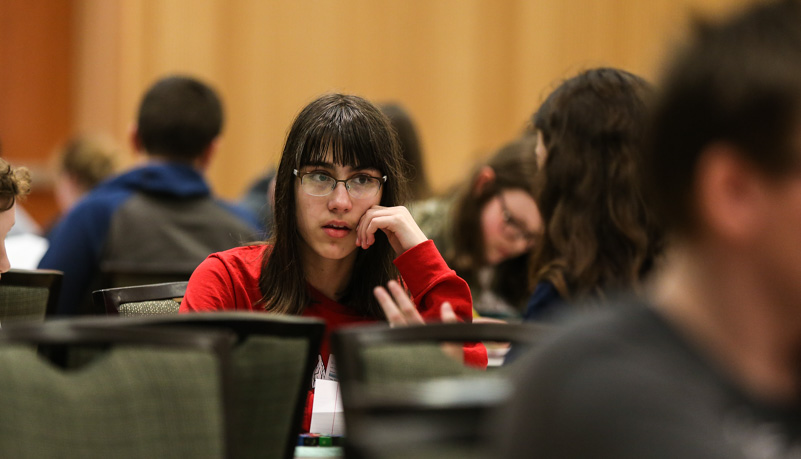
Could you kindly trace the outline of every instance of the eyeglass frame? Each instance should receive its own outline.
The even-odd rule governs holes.
[[[537,234],[533,232],[529,232],[525,225],[513,216],[509,211],[502,194],[499,192],[498,197],[501,208],[503,222],[505,226],[514,230],[514,240],[521,239],[525,240],[527,244],[532,245],[536,240]]]
[[[305,172],[301,172],[297,169],[293,169],[293,174],[301,180],[301,189],[307,194],[311,196],[321,197],[330,195],[335,190],[338,183],[343,183],[348,194],[354,199],[366,199],[374,196],[378,194],[382,187],[387,181],[387,176],[375,177],[368,174],[358,174],[343,180],[337,179],[329,174],[321,171]],[[302,186],[304,177],[311,174],[318,174],[326,176],[334,180],[334,183],[330,190],[325,194],[321,195],[315,195],[308,193]],[[378,188],[373,196],[360,197],[356,197],[351,194],[350,187],[347,182],[359,176],[364,176],[373,179],[378,180],[379,184]]]

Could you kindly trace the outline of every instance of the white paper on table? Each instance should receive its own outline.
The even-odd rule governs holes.
[[[338,382],[321,379],[315,380],[315,386],[311,419],[310,428],[310,432],[325,435],[344,435],[344,419],[341,399]]]

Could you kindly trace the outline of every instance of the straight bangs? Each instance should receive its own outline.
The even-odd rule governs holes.
[[[301,116],[299,121],[306,126],[298,126],[301,133],[292,152],[295,168],[299,169],[305,166],[324,163],[330,161],[337,165],[355,168],[372,168],[387,176],[387,181],[382,187],[383,193],[380,205],[387,206],[403,205],[406,198],[406,184],[399,144],[389,121],[377,108],[365,100],[352,96],[342,98],[334,97],[317,110],[316,116]]]
[[[375,145],[370,137],[373,133],[369,129],[354,123],[349,123],[343,126],[331,126],[321,125],[317,126],[310,132],[307,141],[301,146],[302,150],[298,154],[297,163],[300,168],[310,164],[319,164],[325,162],[330,152],[332,156],[331,161],[335,164],[355,168],[375,168],[383,174],[387,173],[387,160],[391,153],[386,146],[382,152],[381,145]]]

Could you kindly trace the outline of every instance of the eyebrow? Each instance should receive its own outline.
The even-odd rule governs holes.
[[[332,170],[334,170],[336,166],[332,163],[319,161],[320,162],[310,162],[301,167],[320,167]],[[344,166],[347,167],[351,167],[353,172],[361,172],[367,170],[372,170],[379,171],[378,167],[366,166]]]

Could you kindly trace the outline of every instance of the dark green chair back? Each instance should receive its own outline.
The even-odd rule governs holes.
[[[57,320],[35,325],[8,327],[0,333],[0,457],[29,458],[97,458],[192,457],[216,458],[237,457],[228,438],[232,427],[229,406],[231,402],[230,353],[234,338],[230,333],[159,328],[151,329],[121,330],[117,327],[105,327],[102,323],[82,324],[72,320]],[[75,347],[95,349],[94,359],[80,366],[63,366],[68,359],[50,361],[43,355],[58,355],[62,357]],[[55,348],[65,352],[52,352]]]
[[[346,425],[346,456],[356,458],[448,457],[483,457],[485,443],[480,431],[487,415],[510,395],[510,376],[515,370],[514,366],[480,370],[468,367],[445,354],[440,347],[444,342],[460,346],[466,342],[510,342],[517,346],[534,347],[549,328],[533,324],[472,324],[458,323],[390,328],[386,324],[351,327],[336,331],[332,337],[332,345],[336,359]]]
[[[232,331],[239,339],[232,353],[232,374],[235,391],[232,404],[234,428],[233,437],[239,458],[292,458],[300,430],[308,391],[311,387],[312,377],[325,325],[321,320],[299,317],[246,312],[206,313],[180,314],[173,316],[151,316],[118,320],[120,327],[151,327],[155,326],[211,328]]]
[[[0,324],[5,325],[16,322],[33,321],[42,321],[55,311],[61,286],[63,275],[62,271],[48,270],[30,270],[12,269],[0,276]]]

